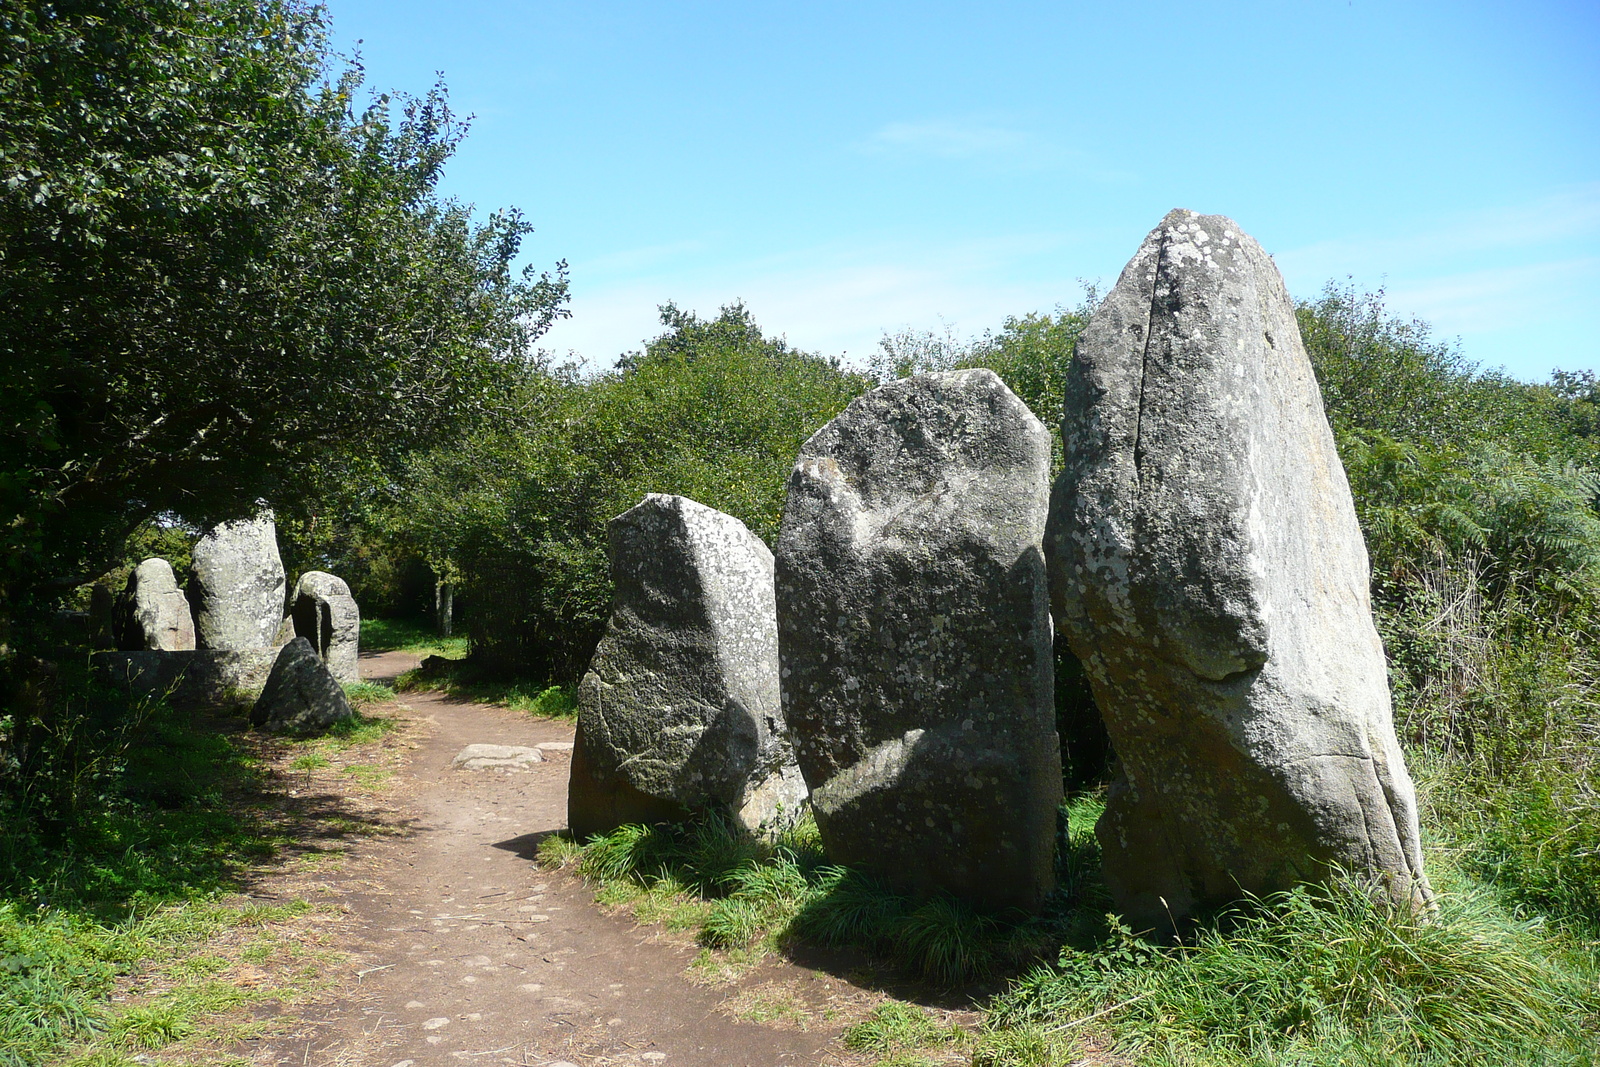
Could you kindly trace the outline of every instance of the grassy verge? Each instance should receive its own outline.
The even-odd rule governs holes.
[[[582,845],[555,837],[540,848],[544,865],[573,868],[595,885],[598,902],[630,910],[637,921],[692,932],[705,948],[696,967],[709,976],[732,976],[763,953],[803,944],[860,947],[937,989],[1009,975],[1005,990],[987,1001],[985,1023],[975,1032],[962,1031],[915,1006],[890,1002],[843,1035],[846,1047],[875,1054],[886,1065],[950,1062],[951,1056],[989,1067],[1043,1067],[1106,1054],[1115,1062],[1196,1067],[1379,1065],[1591,1064],[1600,1045],[1600,996],[1595,945],[1508,909],[1498,895],[1437,855],[1432,869],[1441,894],[1438,914],[1425,920],[1394,913],[1348,882],[1256,899],[1165,942],[1142,936],[1109,911],[1092,830],[1101,805],[1091,796],[1065,806],[1059,862],[1062,887],[1044,916],[984,916],[951,899],[912,901],[859,874],[827,864],[809,822],[769,843],[749,840],[718,821],[677,827],[626,827]]]
[[[239,718],[216,712],[180,712],[159,703],[140,704],[90,686],[59,694],[54,730],[30,749],[0,735],[0,755],[13,759],[13,774],[0,780],[0,918],[0,1066],[68,1063],[102,1067],[176,1057],[193,1062],[231,1063],[226,1048],[267,1032],[277,1023],[259,1020],[249,1006],[266,1000],[290,1007],[326,985],[334,952],[324,931],[328,917],[289,890],[260,899],[243,894],[290,858],[329,851],[361,826],[313,806],[301,811],[292,799],[296,777],[278,771],[298,753],[329,752],[366,761],[393,725],[386,719],[360,716],[325,738],[290,742],[244,732]]]
[[[1054,920],[1022,915],[987,916],[947,896],[917,902],[862,874],[826,862],[814,824],[807,818],[769,842],[750,837],[716,818],[679,826],[627,826],[582,845],[559,836],[542,842],[539,860],[549,868],[571,867],[595,884],[600,904],[630,910],[638,921],[691,931],[705,950],[696,966],[707,977],[736,974],[742,966],[791,943],[866,948],[887,963],[943,989],[989,977],[1037,954],[1056,934]]]

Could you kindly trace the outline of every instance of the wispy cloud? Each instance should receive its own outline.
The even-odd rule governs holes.
[[[1521,204],[1446,218],[1407,233],[1355,234],[1281,253],[1274,257],[1286,274],[1332,276],[1369,274],[1376,264],[1387,274],[1431,264],[1454,264],[1466,257],[1515,249],[1532,249],[1600,236],[1600,183],[1589,183]]]
[[[891,122],[876,130],[863,145],[864,149],[873,153],[930,156],[947,159],[960,159],[1001,155],[1038,154],[1047,146],[1043,140],[1030,132],[991,123],[945,119],[914,122]]]
[[[945,323],[968,335],[999,326],[1005,316],[1077,301],[1081,288],[1061,253],[1074,239],[1063,234],[1027,234],[941,244],[915,243],[822,246],[724,264],[702,270],[664,272],[589,288],[581,274],[574,274],[572,318],[554,328],[543,344],[559,352],[577,351],[597,367],[607,366],[621,353],[660,333],[656,307],[667,299],[707,316],[734,300],[743,300],[763,328],[782,334],[795,346],[860,362],[870,356],[884,333],[903,327],[940,328]]]
[[[915,161],[957,161],[1026,170],[1061,170],[1094,182],[1124,184],[1137,179],[1132,172],[1110,166],[1080,146],[1069,145],[1010,119],[990,117],[943,118],[887,122],[855,145],[858,151],[867,156],[890,160]]]
[[[1311,296],[1328,280],[1350,277],[1363,287],[1386,286],[1388,307],[1397,315],[1421,317],[1442,337],[1460,337],[1468,354],[1490,365],[1506,365],[1514,374],[1543,374],[1549,362],[1586,366],[1600,361],[1594,339],[1600,332],[1600,257],[1594,252],[1600,235],[1600,182],[1572,187],[1519,204],[1436,219],[1406,232],[1352,234],[1275,255],[1293,292]]]
[[[708,247],[703,240],[685,240],[611,252],[585,260],[573,266],[596,275],[611,274],[626,275],[650,268],[660,266],[703,251]]]
[[[1431,323],[1443,326],[1446,333],[1463,334],[1501,330],[1566,312],[1600,289],[1600,257],[1590,256],[1558,261],[1456,273],[1394,284],[1388,294],[1391,304],[1405,308]],[[1591,313],[1600,328],[1600,311]]]

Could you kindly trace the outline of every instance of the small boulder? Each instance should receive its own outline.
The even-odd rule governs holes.
[[[196,648],[196,632],[188,600],[178,585],[171,565],[162,558],[149,558],[140,563],[130,575],[118,604],[116,626],[118,647],[125,651],[188,651]]]
[[[785,710],[824,846],[831,861],[860,867],[914,893],[949,892],[987,908],[1037,908],[1054,885],[1053,857],[1062,775],[1054,717],[1052,640],[1042,543],[1047,513],[1051,443],[1047,429],[992,371],[970,370],[893,381],[859,398],[804,444],[790,481],[777,552],[777,589]]]
[[[539,747],[480,744],[467,745],[452,761],[452,768],[467,770],[501,769],[506,770],[524,770],[534,763],[542,762],[545,758]]]
[[[319,571],[310,571],[302,575],[296,585],[291,604],[291,612],[294,634],[306,638],[324,661],[336,679],[345,684],[354,684],[360,681],[359,658],[360,613],[346,582],[334,575]]]
[[[1107,882],[1119,907],[1139,925],[1166,925],[1202,910],[1320,877],[1335,863],[1377,882],[1396,903],[1422,909],[1432,899],[1420,850],[1416,798],[1393,727],[1384,653],[1370,610],[1368,560],[1350,492],[1288,294],[1271,258],[1230,219],[1174,210],[1146,239],[1082,334],[1066,382],[1062,430],[1066,461],[1052,503],[1049,549],[1056,619],[1087,673],[1122,769],[1097,829]]]
[[[194,546],[190,601],[193,606],[197,648],[231,651],[271,648],[284,616],[285,575],[276,541],[275,522],[269,514],[252,519],[224,522],[209,529]]]
[[[753,830],[776,818],[797,816],[804,797],[781,714],[771,552],[739,520],[683,497],[652,494],[609,524],[612,577],[616,586],[613,613],[577,693],[578,721],[569,788],[569,825],[579,839],[631,822],[676,821],[704,809],[723,811]]]
[[[276,733],[312,734],[322,732],[341,720],[353,717],[355,712],[341,686],[305,639],[297,636],[278,652],[265,684],[251,711],[250,723]]]

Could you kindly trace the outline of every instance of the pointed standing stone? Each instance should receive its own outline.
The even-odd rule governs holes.
[[[147,650],[176,651],[193,650],[196,646],[196,635],[188,601],[177,583],[172,567],[166,560],[152,557],[140,563],[130,575],[117,608],[117,645],[125,651]]]
[[[1282,279],[1267,254],[1228,218],[1175,210],[1149,235],[1081,336],[1068,381],[1062,430],[1066,461],[1052,504],[1049,546],[1056,619],[1088,673],[1122,766],[1098,829],[1107,880],[1120,907],[1141,923],[1163,925],[1203,908],[1317,878],[1334,862],[1376,878],[1396,902],[1423,907],[1432,897],[1422,866],[1414,792],[1393,729],[1384,655],[1370,610],[1368,560],[1347,484]]]
[[[252,519],[231,521],[216,525],[200,538],[193,549],[193,575],[190,600],[194,609],[197,644],[200,649],[235,651],[271,648],[284,616],[285,575],[276,541],[275,522],[268,514]]]
[[[269,675],[249,714],[251,724],[275,733],[308,734],[321,733],[337,722],[354,716],[355,712],[341,686],[305,639],[298,636],[278,651]]]
[[[1046,521],[1050,454],[1049,432],[992,371],[970,370],[926,375],[887,384],[859,398],[804,445],[791,478],[777,553],[778,610],[785,707],[827,855],[834,862],[861,867],[915,893],[947,891],[987,907],[1037,907],[1053,885],[1053,849],[1062,781],[1052,695],[1052,644],[1042,540]]]
[[[780,703],[771,551],[737,519],[680,496],[653,494],[611,522],[608,530],[615,592],[613,614],[578,690],[578,726],[569,787],[569,826],[579,839],[631,822],[676,821],[706,808],[724,811],[751,829],[798,815],[805,794],[784,727]]]

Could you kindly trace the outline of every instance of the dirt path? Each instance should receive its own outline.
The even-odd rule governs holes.
[[[572,725],[426,693],[406,694],[407,741],[415,747],[373,797],[393,831],[353,838],[348,851],[315,884],[321,901],[342,905],[347,917],[339,940],[349,953],[338,967],[332,998],[299,1012],[305,1025],[249,1050],[256,1063],[380,1067],[477,1064],[566,1065],[636,1064],[669,1067],[733,1067],[850,1062],[833,1042],[843,1022],[877,997],[843,980],[771,957],[733,984],[710,987],[693,983],[684,972],[698,950],[684,937],[668,937],[596,907],[590,891],[570,875],[542,870],[532,861],[540,839],[564,827],[568,752],[555,749],[546,761],[520,772],[454,770],[450,762],[466,745],[571,742]],[[387,653],[363,658],[363,674],[374,679],[392,677],[416,661]],[[734,1017],[773,1014],[747,1008],[774,1000],[792,1007],[766,1025]]]

